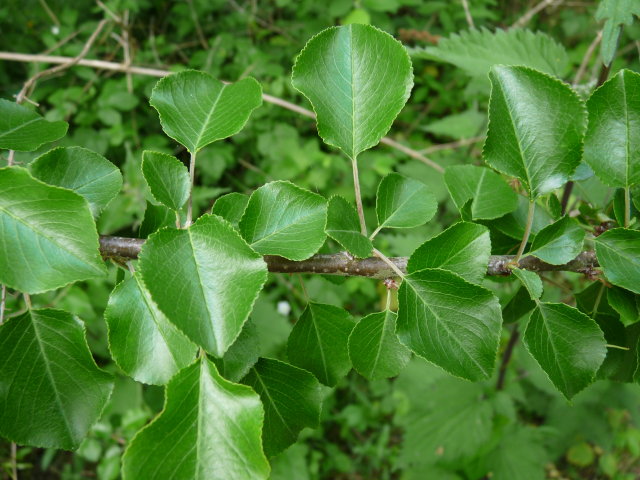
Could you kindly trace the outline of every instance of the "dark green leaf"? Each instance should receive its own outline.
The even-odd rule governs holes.
[[[582,250],[585,235],[584,231],[575,220],[566,216],[554,223],[545,227],[536,234],[530,250],[527,254],[537,257],[547,263],[555,265],[562,265],[574,259]]]
[[[247,206],[249,200],[249,196],[238,192],[233,192],[222,196],[217,199],[214,204],[211,213],[220,216],[230,222],[233,226],[237,228]]]
[[[361,234],[359,221],[357,211],[343,197],[335,196],[329,199],[326,231],[327,235],[335,240],[354,256],[361,258],[365,258],[371,255],[373,246],[370,239]]]
[[[139,238],[146,238],[153,233],[165,227],[176,227],[176,215],[173,211],[163,205],[155,205],[149,202],[147,202],[143,220],[139,230]]]
[[[526,314],[535,308],[536,304],[531,298],[529,291],[523,286],[521,286],[505,306],[502,310],[502,316],[505,324],[516,322]]]
[[[260,343],[259,332],[254,322],[250,319],[245,324],[240,334],[221,359],[217,359],[216,364],[222,376],[231,381],[238,382],[246,375],[259,359],[260,349]]]
[[[629,291],[618,287],[612,287],[607,290],[607,297],[609,305],[619,314],[622,322],[625,326],[632,324],[640,320],[640,296]]]
[[[600,264],[608,280],[615,285],[619,286],[640,294],[640,231],[630,230],[621,228],[617,228],[608,231],[595,238],[595,245],[596,255]]]
[[[142,171],[151,193],[155,199],[171,209],[175,211],[179,210],[188,199],[191,187],[191,183],[188,170],[185,165],[173,156],[161,153],[149,151],[143,151]]]
[[[65,135],[69,125],[63,121],[50,122],[46,120],[33,110],[5,99],[0,99],[0,148],[21,151],[35,151],[42,145],[59,139]]]

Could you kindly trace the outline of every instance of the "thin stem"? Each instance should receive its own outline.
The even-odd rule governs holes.
[[[358,170],[357,161],[357,156],[352,159],[352,165],[354,184],[354,190],[357,210],[360,224],[361,232],[365,236],[367,236],[367,229],[365,221],[360,187]]]
[[[605,286],[604,282],[600,288],[594,303],[594,305],[591,314],[591,318],[595,319],[598,313],[598,309],[604,292]]]
[[[370,240],[373,240],[375,237],[383,227],[382,225],[379,225],[373,232],[369,237]]]
[[[514,263],[517,264],[523,254],[530,235],[533,222],[534,218],[535,208],[535,201],[530,199],[527,218],[527,222],[525,228],[525,230],[522,241],[514,259]]]
[[[561,202],[561,214],[563,215],[566,213],[569,200],[574,186],[574,182],[572,181],[568,181],[570,182],[567,182],[564,188],[562,197]]]
[[[378,257],[379,258],[391,268],[400,278],[404,278],[405,274],[396,266],[394,262],[393,262],[381,252],[378,250],[374,248],[373,251],[374,255]]]
[[[11,462],[11,466],[12,480],[18,480],[17,465],[17,444],[13,442],[12,441],[10,448]]]
[[[299,274],[297,275],[300,285],[301,289],[304,295],[306,301],[309,302],[309,296],[308,294],[301,274]]]
[[[1,289],[0,308],[0,325],[3,323],[4,319],[6,300],[6,286],[2,285]]]
[[[386,305],[385,310],[389,311],[390,310],[391,302],[391,288],[387,288],[387,290]]]
[[[622,350],[626,350],[627,351],[631,349],[629,347],[617,346],[619,345],[606,344],[605,346],[608,348],[618,349]]]
[[[631,188],[627,187],[624,190],[624,227],[628,229],[630,222],[630,213],[631,209],[630,198],[630,189]]]
[[[468,2],[467,0],[461,0],[462,5],[464,10],[467,23],[470,29],[471,28],[475,28],[474,22],[472,17],[470,13]]]
[[[192,201],[195,178],[196,153],[192,152],[190,155],[190,164],[189,169],[191,186],[187,204],[187,213],[185,222],[184,227],[187,228],[191,225],[192,221]]]
[[[7,166],[12,166],[14,162],[15,151],[13,150],[9,150],[7,162]]]
[[[503,389],[508,365],[512,357],[513,351],[517,342],[519,338],[519,333],[517,324],[515,324],[512,329],[507,345],[504,352],[502,356],[496,387],[498,391]]]

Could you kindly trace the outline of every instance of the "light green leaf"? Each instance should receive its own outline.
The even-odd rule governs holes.
[[[268,478],[270,468],[262,450],[260,437],[264,416],[264,411],[258,395],[246,386],[229,382],[220,376],[214,364],[204,357],[197,362],[178,373],[168,384],[164,409],[153,421],[136,435],[129,445],[123,458],[123,478],[130,480],[148,478],[210,480],[255,480]]]
[[[395,332],[397,315],[388,309],[384,311],[370,314],[361,319],[353,329],[349,337],[349,356],[355,370],[365,377],[371,380],[392,377],[396,376],[404,368],[411,358],[411,352],[399,340]]]
[[[287,348],[288,358],[292,364],[310,371],[325,385],[332,387],[350,371],[351,365],[348,352],[348,339],[354,325],[351,315],[344,309],[330,305],[314,303],[309,303],[298,322],[294,325],[288,340]]]
[[[354,256],[361,258],[365,258],[371,255],[373,246],[371,240],[365,236],[361,234],[359,221],[357,211],[343,197],[335,196],[329,199],[326,231],[327,235],[335,240]]]
[[[545,471],[545,466],[551,458],[545,447],[547,440],[545,433],[542,428],[526,425],[516,425],[507,428],[501,436],[498,444],[495,449],[483,456],[481,461],[486,471],[491,473],[491,480],[544,480],[548,478]]]
[[[545,227],[536,234],[530,250],[527,254],[537,257],[547,263],[555,265],[562,265],[572,260],[581,252],[585,236],[585,232],[574,219],[566,216],[554,223]]]
[[[427,241],[417,248],[408,260],[407,271],[411,273],[427,268],[437,268],[450,271],[459,275],[468,281],[475,283],[481,283],[486,273],[488,261],[491,253],[491,242],[488,228],[484,226],[467,222],[460,222]]]
[[[536,198],[564,185],[575,171],[581,159],[582,139],[585,128],[586,114],[583,103],[569,86],[556,79],[534,70],[522,67],[494,66],[490,73],[492,89],[489,111],[489,127],[483,153],[486,163],[497,170],[520,180],[531,198]]]
[[[249,196],[238,192],[233,192],[222,196],[217,199],[214,204],[211,213],[220,216],[230,222],[234,227],[238,228],[239,223],[244,213],[249,200]]]
[[[143,151],[142,172],[152,194],[155,199],[171,209],[175,211],[179,210],[188,199],[191,187],[191,183],[188,169],[183,163],[173,156],[161,153],[149,151]]]
[[[391,173],[382,179],[378,187],[376,199],[376,211],[379,225],[378,229],[385,228],[408,228],[420,226],[433,218],[437,209],[437,203],[434,196],[425,184],[417,180],[405,177],[396,173]]]
[[[327,202],[323,197],[285,181],[276,181],[264,185],[252,193],[243,216],[239,224],[241,234],[254,250],[264,255],[278,255],[293,260],[303,260],[313,255],[323,244],[326,238],[325,230],[327,214]]]
[[[517,206],[517,195],[499,175],[487,168],[470,165],[456,165],[447,168],[444,175],[445,181],[450,194],[457,208],[461,210],[469,200],[472,200],[471,207],[471,213],[472,219],[492,219],[500,217],[515,210]]]
[[[607,290],[607,294],[608,304],[620,315],[620,319],[623,324],[627,326],[640,321],[640,296],[629,291],[618,287],[612,287]]]
[[[584,143],[584,159],[603,182],[609,186],[625,188],[640,183],[640,74],[627,70],[622,70],[592,93],[587,103],[589,121]]]
[[[63,121],[49,122],[31,109],[5,99],[0,99],[0,148],[21,151],[35,151],[42,145],[59,139],[65,135],[69,125]]]
[[[18,167],[0,168],[0,283],[23,292],[33,294],[61,287],[73,282],[103,276],[106,270],[99,254],[98,234],[88,204],[83,197],[66,189],[47,185],[33,178],[27,170]]]
[[[48,184],[65,188],[72,190],[86,198],[86,199],[95,218],[118,193],[122,187],[123,182],[120,170],[104,157],[90,150],[79,147],[58,147],[42,155],[29,165],[31,173],[34,177]]]
[[[596,374],[606,355],[606,344],[604,335],[594,320],[576,309],[565,304],[553,303],[540,303],[532,313],[524,335],[524,342],[526,347],[557,388],[569,399],[593,382]]]
[[[144,282],[157,305],[170,321],[186,334],[190,339],[217,357],[221,357],[238,336],[267,277],[267,268],[262,258],[247,245],[229,223],[219,217],[205,215],[186,230],[164,229],[150,236],[139,255],[139,266]]]
[[[540,298],[543,292],[543,285],[539,275],[534,272],[516,268],[512,270],[513,273],[527,290],[532,300],[536,300]]]
[[[467,139],[475,136],[485,128],[486,120],[486,115],[473,108],[460,113],[455,113],[439,119],[432,121],[420,129],[438,136],[449,137],[455,139]]]
[[[43,310],[31,310],[9,320],[0,327],[0,433],[5,438],[20,444],[42,447],[59,448],[70,450],[78,447],[93,423],[97,421],[110,396],[113,385],[112,376],[97,367],[86,342],[84,326],[77,318],[64,311],[47,309]]]
[[[293,68],[292,85],[309,99],[317,115],[318,133],[327,144],[340,148],[345,154],[354,159],[363,151],[375,146],[390,128],[395,118],[406,103],[413,85],[413,74],[410,60],[403,45],[388,34],[368,25],[353,24],[344,26],[328,28],[312,38],[298,56]]]
[[[610,65],[614,58],[623,25],[631,25],[633,21],[633,14],[640,17],[640,4],[635,0],[601,0],[595,16],[597,20],[606,20],[603,31],[601,49],[601,54],[605,65]]]
[[[607,231],[595,239],[595,248],[597,259],[607,278],[613,284],[640,294],[640,231],[618,228]]]
[[[262,358],[251,369],[242,382],[253,388],[260,396],[265,409],[265,417],[263,433],[263,443],[265,452],[269,457],[274,456],[297,441],[299,432],[305,427],[318,428],[322,398],[321,385],[315,377],[307,371],[277,360]]]
[[[158,111],[163,130],[166,134],[186,147],[192,154],[211,143],[232,136],[243,128],[253,110],[262,104],[262,91],[258,82],[249,76],[233,84],[225,84],[206,73],[192,70],[187,70],[163,78],[154,87],[149,103]]]
[[[454,273],[438,269],[425,269],[406,276],[399,290],[398,297],[399,304],[397,330],[400,340],[414,352],[452,374],[473,381],[489,378],[493,371],[498,347],[502,321],[500,306],[497,298],[489,291],[477,285],[469,283]]]
[[[195,345],[173,326],[155,304],[137,273],[116,286],[110,296],[104,316],[108,328],[109,346],[113,359],[124,372],[139,382],[161,385],[165,384],[180,370],[193,362],[197,350]]]

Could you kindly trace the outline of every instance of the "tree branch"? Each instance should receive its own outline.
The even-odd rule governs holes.
[[[362,276],[374,278],[381,278],[396,277],[397,273],[380,258],[374,257],[363,259],[353,258],[343,253],[315,255],[305,261],[291,261],[278,256],[265,255],[264,259],[270,272],[285,273],[304,273],[327,274],[346,276]],[[595,268],[599,267],[594,251],[584,251],[573,260],[563,265],[551,265],[531,256],[522,257],[518,264],[518,268],[537,272],[546,271],[568,271],[589,274],[593,274]],[[139,239],[109,236],[101,236],[100,241],[100,250],[103,257],[118,260],[122,263],[128,259],[136,259],[145,240]],[[511,269],[509,264],[514,260],[514,255],[492,255],[487,266],[487,274],[493,276],[503,276],[510,275]],[[407,257],[397,257],[388,259],[402,272],[406,274]]]

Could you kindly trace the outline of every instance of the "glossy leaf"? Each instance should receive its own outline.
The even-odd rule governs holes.
[[[20,151],[33,151],[38,149],[41,145],[52,142],[61,138],[66,134],[69,125],[63,121],[50,122],[46,120],[33,110],[17,103],[4,99],[0,99],[0,149],[8,149]]]
[[[167,386],[165,407],[154,421],[141,430],[130,443],[123,458],[123,477],[128,480],[147,478],[215,480],[255,480],[268,478],[270,467],[263,453],[260,436],[264,417],[264,411],[258,395],[246,386],[229,382],[220,376],[213,363],[202,357],[198,362],[178,373]]]
[[[104,157],[90,150],[79,147],[58,147],[42,155],[29,165],[31,173],[34,177],[48,184],[69,189],[83,196],[88,203],[95,218],[118,193],[122,189],[123,180],[119,169]]]
[[[406,276],[399,290],[398,297],[399,303],[397,333],[401,341],[417,354],[454,375],[473,381],[489,378],[493,371],[498,347],[502,321],[500,306],[496,297],[489,291],[479,286],[469,283],[454,273],[438,269],[424,269]]]
[[[249,76],[233,84],[225,84],[206,73],[192,70],[187,70],[162,78],[154,87],[149,103],[158,111],[163,130],[166,134],[186,147],[192,154],[211,143],[232,136],[244,127],[252,111],[262,104],[262,90],[257,81]]]
[[[351,365],[348,352],[348,339],[354,325],[351,315],[344,309],[330,305],[315,303],[309,303],[298,322],[294,325],[288,340],[287,351],[289,360],[292,364],[307,370],[314,374],[323,384],[332,387],[350,371]]]
[[[117,285],[111,294],[104,315],[108,328],[109,346],[113,359],[124,372],[139,382],[162,385],[166,383],[180,370],[193,362],[197,351],[196,346],[171,324],[164,314],[160,311],[137,273]]]
[[[437,209],[437,202],[427,186],[421,182],[395,173],[391,173],[382,179],[378,187],[376,202],[376,210],[379,228],[408,228],[420,226],[433,218]]]
[[[186,166],[176,158],[170,155],[149,151],[143,151],[142,172],[152,194],[155,199],[174,211],[179,210],[187,200],[190,192],[191,184],[189,172]]]
[[[247,245],[229,223],[219,217],[207,215],[202,217],[189,228],[182,230],[164,229],[150,236],[139,255],[139,267],[145,284],[161,311],[194,342],[216,356],[221,357],[238,336],[267,277],[267,268],[262,258]]]
[[[617,228],[608,231],[595,238],[595,247],[597,259],[607,278],[613,284],[624,288],[636,293],[640,294],[640,231]]]
[[[411,273],[427,268],[436,268],[450,271],[459,275],[468,281],[475,283],[480,283],[486,274],[487,266],[491,252],[491,244],[489,230],[484,226],[467,222],[459,222],[426,242],[416,249],[408,260],[407,271]]]
[[[226,352],[222,358],[216,360],[217,367],[222,376],[233,382],[238,382],[245,376],[258,360],[260,355],[260,345],[259,332],[254,322],[250,319],[245,324],[239,336]]]
[[[587,132],[585,136],[584,159],[602,181],[609,186],[625,188],[640,183],[640,74],[627,70],[621,70],[593,93],[587,102],[589,120]]]
[[[139,233],[139,238],[146,238],[153,233],[165,227],[176,227],[176,215],[173,211],[163,205],[155,205],[147,201],[143,220],[140,226]]]
[[[547,226],[538,232],[535,237],[528,254],[536,257],[547,263],[555,265],[561,265],[567,263],[575,258],[582,250],[585,235],[584,231],[575,220],[566,216],[552,224]]]
[[[404,368],[411,358],[411,352],[399,340],[395,332],[397,315],[389,310],[382,312],[372,313],[362,318],[353,329],[349,337],[349,355],[354,368],[359,373],[370,380],[392,377],[397,375]]]
[[[525,288],[528,292],[532,300],[536,300],[540,298],[543,292],[543,285],[539,275],[534,272],[515,268],[512,272],[520,281]]]
[[[524,335],[524,344],[557,388],[569,399],[594,381],[595,376],[606,355],[606,351],[604,335],[594,320],[572,307],[565,304],[553,303],[539,303],[531,316]]]
[[[328,207],[326,233],[343,247],[350,253],[360,258],[365,258],[371,255],[373,246],[371,240],[365,236],[361,234],[359,221],[357,212],[354,207],[347,202],[343,197],[335,196],[329,200]]]
[[[276,181],[264,185],[252,193],[243,216],[239,224],[241,234],[254,250],[262,254],[277,255],[293,260],[303,260],[313,255],[323,244],[326,238],[325,230],[327,215],[327,202],[323,197],[285,181]]]
[[[242,382],[253,388],[260,396],[265,409],[265,417],[263,433],[263,442],[265,453],[269,456],[274,456],[297,441],[299,432],[306,427],[317,428],[319,424],[322,396],[321,385],[315,377],[307,371],[277,360],[262,358],[251,369]]]
[[[339,27],[328,28],[312,38],[296,59],[292,76],[292,85],[309,99],[317,115],[318,133],[327,144],[338,147],[353,160],[361,152],[375,146],[390,128],[395,118],[406,103],[413,85],[413,74],[410,60],[403,45],[388,34],[368,25],[351,24]]]
[[[237,228],[244,213],[249,200],[249,196],[238,192],[233,192],[222,196],[217,199],[214,204],[211,213],[220,216],[230,222],[233,226]]]
[[[0,327],[0,355],[3,360],[0,367],[0,435],[19,444],[71,450],[77,448],[91,427],[98,419],[110,396],[113,385],[112,376],[97,367],[86,342],[84,326],[77,318],[64,311],[47,309],[43,310],[31,310],[9,320]]]
[[[517,206],[517,195],[499,175],[487,168],[470,165],[454,165],[446,169],[444,176],[447,187],[456,206],[460,211],[471,199],[471,219],[492,219],[500,217],[515,210]]]
[[[88,204],[83,197],[66,189],[47,185],[35,179],[24,168],[10,167],[0,169],[0,266],[0,283],[26,293],[37,293],[61,287],[76,281],[103,276],[106,270],[99,254],[98,235]]]
[[[536,198],[564,185],[575,171],[581,159],[582,140],[586,121],[585,109],[581,101],[569,86],[556,79],[526,67],[493,66],[490,75],[492,90],[489,111],[489,127],[483,153],[486,163],[497,170],[520,180],[531,198]]]

